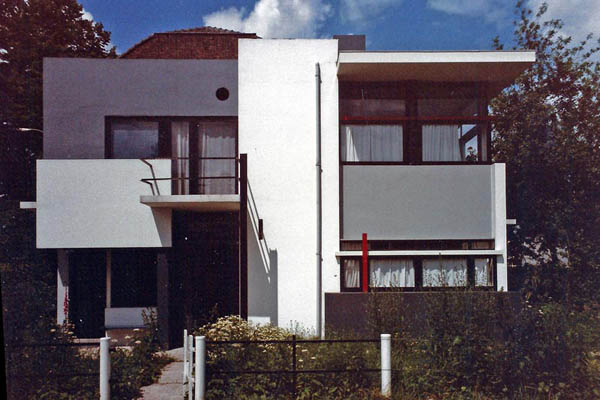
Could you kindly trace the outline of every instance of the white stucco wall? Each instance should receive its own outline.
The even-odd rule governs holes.
[[[109,159],[105,160],[37,160],[37,207],[36,228],[37,248],[110,248],[133,247],[171,247],[171,209],[154,210],[148,206],[140,203],[140,195],[151,194],[151,187],[139,180],[152,177],[150,168],[139,160],[124,160]],[[171,177],[171,160],[151,160],[157,177]],[[162,181],[160,188],[161,194],[170,194],[170,181]]]
[[[189,117],[212,116],[237,116],[237,60],[191,60],[44,58],[43,106],[44,110],[44,159],[95,159],[104,158],[105,134],[105,117],[110,116],[185,116]],[[215,93],[219,87],[227,87],[231,96],[225,101],[217,100]]]
[[[322,78],[321,95],[322,133],[323,267],[323,292],[339,290],[339,266],[335,257],[339,238],[338,101],[336,69],[337,40],[240,40],[238,64],[239,100],[239,152],[248,154],[248,179],[254,202],[252,213],[264,220],[264,240],[258,240],[251,224],[249,231],[249,317],[258,322],[272,321],[283,327],[315,328],[317,311],[316,228],[316,104],[315,63],[320,63]],[[265,287],[276,291],[276,304],[267,306],[270,297],[265,297]]]
[[[497,256],[496,275],[497,285],[498,291],[508,291],[507,254],[506,199],[506,166],[502,163],[492,165],[491,176],[493,184],[493,192],[492,223],[494,228],[495,250],[502,250],[502,255]]]

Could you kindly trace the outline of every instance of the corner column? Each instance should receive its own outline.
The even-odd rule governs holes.
[[[247,174],[247,154],[240,154],[240,186],[239,190],[240,196],[239,227],[239,313],[241,318],[248,319],[248,244],[247,221],[247,191],[248,187]]]

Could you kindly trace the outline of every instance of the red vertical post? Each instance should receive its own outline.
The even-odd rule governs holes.
[[[368,292],[368,246],[367,233],[363,233],[362,236],[362,291],[366,293]]]

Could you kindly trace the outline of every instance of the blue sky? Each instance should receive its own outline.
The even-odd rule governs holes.
[[[103,23],[106,29],[112,33],[111,41],[120,53],[155,32],[208,25],[249,32],[254,32],[263,37],[286,38],[294,37],[327,38],[335,34],[361,33],[367,35],[367,50],[439,50],[490,49],[493,37],[500,36],[502,42],[511,47],[514,15],[514,0],[154,0],[79,0],[86,12],[87,17]],[[566,24],[564,33],[581,39],[590,31],[599,32],[600,16],[600,0],[549,0],[549,16],[563,19]],[[537,8],[543,0],[526,0],[529,6]]]

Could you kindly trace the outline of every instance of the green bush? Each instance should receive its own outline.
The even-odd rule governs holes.
[[[423,319],[402,318],[404,306],[400,296],[384,296],[375,293],[369,307],[372,329],[393,333],[395,339],[393,348],[394,392],[400,393],[402,398],[424,398],[438,396],[442,398],[504,398],[509,399],[526,398],[587,399],[600,397],[598,376],[591,374],[590,317],[558,303],[549,303],[535,306],[525,303],[517,307],[509,305],[502,294],[491,292],[467,292],[430,293],[423,308]]]
[[[288,343],[258,343],[254,344],[209,344],[207,348],[207,399],[236,398],[270,398],[292,398],[293,380],[291,374],[258,374],[224,375],[216,371],[265,370],[292,370],[292,346]],[[297,343],[296,367],[298,371],[307,370],[328,370],[376,368],[379,355],[376,344],[338,343],[331,344],[313,343]],[[378,378],[371,373],[362,372],[358,373],[314,374],[297,374],[296,389],[297,399],[362,399],[370,396],[372,385]],[[206,325],[196,330],[193,334],[206,336],[207,341],[249,341],[272,340],[291,340],[293,332],[269,325],[255,326],[236,316],[219,318],[215,323]],[[298,339],[311,337],[306,335],[298,335]]]
[[[12,346],[7,349],[6,360],[8,399],[60,399],[87,400],[98,399],[99,393],[98,366],[98,347],[88,348],[73,345],[73,333],[69,325],[47,328],[44,337],[38,332],[36,337],[26,339],[21,343],[36,343],[55,344],[55,346],[31,347]],[[140,397],[140,387],[152,384],[160,375],[162,368],[172,359],[159,353],[158,331],[156,317],[152,312],[145,315],[146,328],[135,333],[128,348],[118,348],[111,352],[111,399],[130,400]],[[70,374],[89,374],[89,376],[66,376]]]

